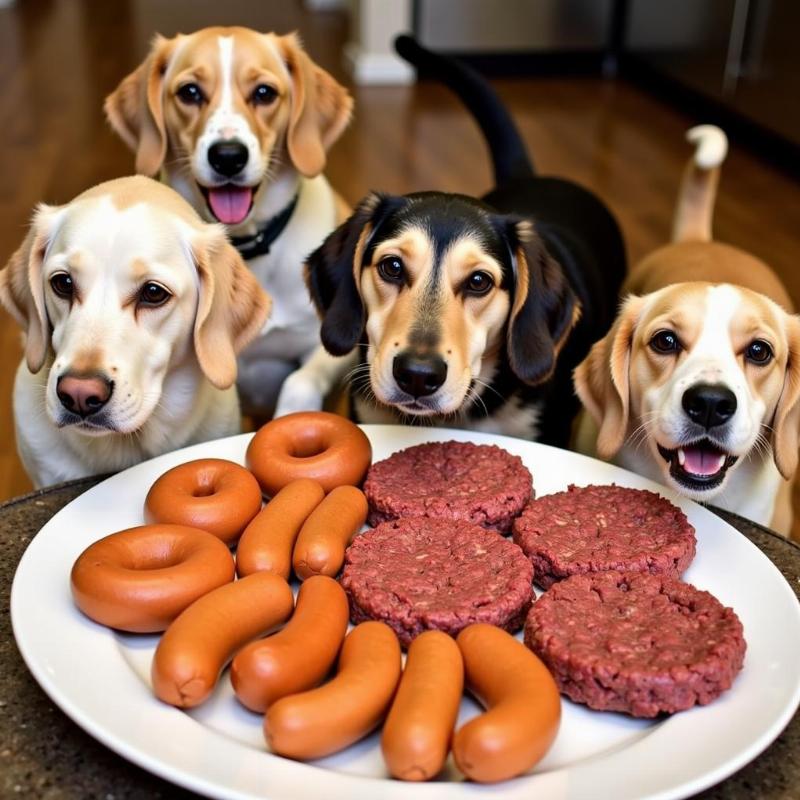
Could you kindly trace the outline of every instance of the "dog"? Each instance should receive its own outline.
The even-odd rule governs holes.
[[[407,37],[401,37],[396,46],[403,57],[444,81],[467,105],[483,130],[492,154],[497,187],[481,201],[460,195],[426,192],[401,197],[373,194],[308,258],[306,269],[309,290],[322,316],[321,341],[337,357],[357,350],[361,356],[352,381],[354,417],[359,421],[450,425],[565,445],[578,404],[571,387],[571,370],[612,321],[618,290],[625,272],[625,252],[619,229],[609,210],[590,192],[563,179],[536,177],[518,130],[490,86],[476,73],[459,62],[428,52]]]
[[[319,345],[319,325],[303,281],[302,265],[307,255],[350,211],[323,176],[327,149],[337,140],[350,119],[353,102],[345,88],[311,60],[295,35],[262,34],[242,27],[208,28],[169,39],[156,35],[146,60],[105,99],[105,113],[112,128],[136,153],[136,171],[152,177],[160,173],[162,180],[179,192],[206,221],[221,222],[263,288],[273,297],[274,309],[267,327],[240,357],[238,386],[245,412],[260,418],[301,410],[318,410],[344,369],[344,363],[327,355]]]
[[[36,486],[124,469],[145,459],[191,444],[240,432],[240,411],[235,387],[237,354],[256,336],[268,317],[271,302],[226,238],[223,226],[204,223],[171,188],[139,175],[99,184],[63,206],[38,206],[27,237],[0,273],[0,302],[25,330],[24,358],[17,371],[13,396],[17,443],[23,465]]]
[[[720,167],[728,149],[724,132],[712,126],[699,126],[687,134],[697,148],[686,169],[676,210],[672,242],[648,255],[632,272],[623,289],[627,295],[609,335],[597,343],[575,372],[575,389],[591,418],[580,425],[579,448],[662,483],[695,500],[709,502],[787,534],[792,526],[791,485],[797,467],[800,419],[800,318],[794,315],[791,300],[774,272],[755,256],[712,239],[711,223]]]

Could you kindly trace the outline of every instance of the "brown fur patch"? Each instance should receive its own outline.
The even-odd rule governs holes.
[[[694,283],[699,275],[707,283],[730,283],[767,296],[788,311],[795,310],[786,290],[772,269],[761,260],[742,250],[720,242],[683,242],[665,246],[654,251],[637,264],[623,286],[623,294],[630,293],[639,294],[650,293],[676,283]]]
[[[84,200],[92,200],[108,196],[115,207],[121,211],[142,203],[147,203],[172,213],[197,230],[203,230],[207,225],[198,215],[196,211],[176,192],[167,186],[155,180],[142,176],[129,176],[101,183],[80,194],[72,201],[74,205]]]
[[[69,368],[70,373],[79,376],[90,376],[102,372],[105,367],[105,362],[102,351],[98,348],[91,348],[77,355],[71,362]]]

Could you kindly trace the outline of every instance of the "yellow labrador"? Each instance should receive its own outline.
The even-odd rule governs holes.
[[[61,207],[40,205],[26,239],[0,273],[0,301],[25,330],[25,357],[18,369],[13,394],[18,451],[35,486],[126,468],[146,458],[193,443],[233,434],[240,430],[239,406],[234,384],[237,372],[236,355],[257,335],[269,316],[270,300],[227,241],[222,226],[206,224],[173,190],[145,177],[128,177],[98,185]]]
[[[670,486],[695,500],[714,503],[787,534],[792,524],[791,485],[797,468],[800,418],[800,319],[791,313],[791,301],[774,272],[754,256],[711,239],[711,221],[719,168],[728,148],[723,131],[708,125],[688,132],[698,148],[686,171],[676,214],[673,242],[649,255],[633,271],[624,288],[628,295],[609,334],[595,345],[574,374],[576,391],[595,423],[592,427],[585,418],[579,436],[579,447]]]

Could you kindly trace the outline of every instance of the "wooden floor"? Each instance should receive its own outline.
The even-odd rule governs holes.
[[[96,182],[131,172],[133,157],[105,126],[101,111],[103,97],[143,58],[150,38],[155,31],[168,35],[212,24],[241,24],[264,30],[299,30],[313,56],[342,81],[341,50],[346,37],[346,20],[334,13],[307,14],[295,0],[253,3],[249,0],[114,0],[24,0],[10,10],[0,10],[0,72],[4,77],[0,109],[0,264],[23,238],[26,222],[36,202],[61,203]],[[566,176],[592,189],[606,200],[621,221],[632,262],[667,240],[679,176],[689,152],[682,136],[696,122],[627,84],[595,79],[522,79],[498,81],[495,85],[517,119],[540,172]],[[364,88],[355,90],[355,121],[331,153],[327,174],[347,199],[354,202],[370,189],[402,193],[426,188],[480,195],[491,187],[490,170],[482,138],[461,105],[440,86],[425,84],[407,88]],[[733,144],[724,169],[715,219],[716,238],[753,251],[775,267],[800,305],[800,224],[800,186],[757,156]],[[10,397],[14,371],[20,357],[19,332],[10,318],[0,311],[0,501],[30,488],[15,453]]]

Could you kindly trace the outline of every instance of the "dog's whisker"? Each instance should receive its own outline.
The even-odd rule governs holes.
[[[646,440],[651,431],[652,424],[653,420],[643,420],[625,440],[625,445],[629,445],[634,446],[637,451]]]
[[[466,397],[469,399],[473,405],[482,407],[483,416],[489,416],[488,409],[482,397],[471,387],[467,390]]]
[[[474,383],[475,383],[494,393],[498,397],[503,400],[507,399],[496,389],[492,385],[478,377],[473,378]]]

